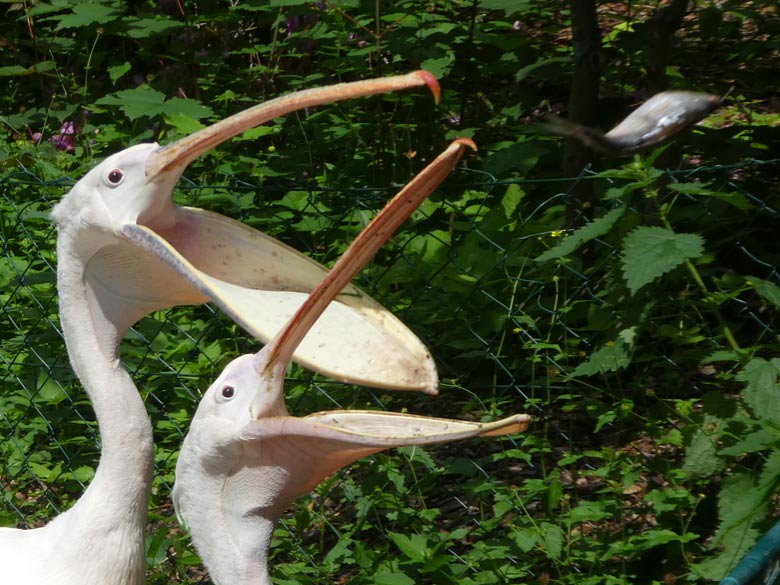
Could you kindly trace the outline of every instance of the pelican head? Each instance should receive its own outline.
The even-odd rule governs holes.
[[[212,301],[252,335],[266,342],[279,330],[327,272],[321,265],[278,241],[219,214],[176,205],[172,199],[174,186],[190,163],[223,142],[252,127],[295,110],[347,99],[427,85],[438,100],[439,88],[434,76],[424,70],[405,75],[340,84],[296,92],[264,103],[234,115],[168,145],[138,144],[109,157],[87,173],[57,205],[52,213],[59,230],[58,251],[61,258],[74,258],[83,266],[91,300],[104,353],[113,358],[123,332],[144,315],[161,308]],[[296,360],[312,369],[344,381],[398,389],[434,391],[437,383],[435,367],[424,345],[390,313],[357,288],[350,285],[297,351]],[[348,321],[355,335],[334,344],[332,331],[340,331]],[[365,366],[371,361],[383,364],[378,370]]]

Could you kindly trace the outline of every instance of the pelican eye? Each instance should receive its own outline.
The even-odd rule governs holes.
[[[124,177],[124,172],[119,169],[114,169],[109,171],[107,175],[107,179],[110,186],[117,186],[123,181]]]
[[[235,395],[235,389],[233,386],[227,385],[221,389],[221,397],[226,400],[228,400],[232,399]]]

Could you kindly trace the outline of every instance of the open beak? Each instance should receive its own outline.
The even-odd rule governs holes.
[[[421,70],[405,75],[366,80],[353,83],[345,83],[299,91],[269,101],[238,113],[166,146],[160,148],[154,156],[148,160],[146,168],[148,181],[166,181],[174,175],[177,179],[186,167],[197,158],[222,143],[240,134],[249,129],[291,112],[307,108],[360,97],[403,90],[426,85],[431,91],[437,103],[440,98],[440,89],[437,81],[433,75],[427,71]]]
[[[172,204],[171,195],[175,184],[188,164],[214,147],[248,129],[295,110],[353,98],[427,85],[438,100],[440,87],[433,76],[424,70],[405,75],[336,85],[301,91],[266,102],[216,123],[170,145],[159,147],[149,155],[145,169],[149,204],[138,213],[137,219],[117,226],[114,232],[121,242],[104,248],[91,259],[89,267],[92,290],[106,316],[121,332],[146,314],[168,306],[213,302],[252,335],[263,341],[271,340],[325,276],[328,270],[303,254],[255,230],[218,214]],[[296,349],[294,361],[330,377],[350,383],[393,389],[432,391],[438,386],[435,365],[424,344],[392,314],[359,289],[349,284]]]
[[[364,411],[332,411],[316,413],[302,418],[289,416],[284,405],[283,386],[285,370],[296,346],[338,293],[389,238],[401,224],[437,186],[456,164],[466,147],[476,148],[470,140],[459,139],[408,184],[374,219],[356,238],[328,274],[281,332],[253,358],[254,369],[260,375],[261,384],[250,406],[250,422],[242,427],[240,437],[247,446],[256,443],[263,465],[283,467],[286,484],[280,487],[279,498],[289,501],[312,489],[316,484],[339,468],[369,454],[393,447],[439,443],[479,436],[492,436],[523,432],[531,422],[528,415],[516,415],[491,423],[471,422],[395,413]],[[237,490],[233,497],[252,498],[243,490]],[[349,336],[352,332],[346,329],[343,334]]]
[[[318,483],[338,470],[361,458],[387,449],[405,446],[419,446],[463,440],[468,438],[499,436],[525,432],[532,418],[526,414],[517,414],[491,423],[473,422],[388,412],[336,410],[315,413],[304,417],[280,416],[267,418],[247,425],[242,429],[241,438],[246,446],[256,444],[266,466],[283,468],[286,483],[277,496],[282,503],[286,504],[313,489]],[[250,498],[251,494],[236,496]],[[235,484],[241,483],[238,476]]]

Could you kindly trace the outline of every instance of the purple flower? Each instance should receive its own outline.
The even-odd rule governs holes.
[[[316,14],[307,14],[303,16],[294,15],[286,17],[284,21],[284,25],[288,37],[292,35],[297,30],[310,27],[315,24],[320,20],[320,15],[315,13]],[[323,11],[325,7],[324,3],[318,3],[318,7],[320,11]]]
[[[52,143],[57,150],[62,150],[67,152],[71,152],[75,150],[75,143],[73,135],[67,135],[59,134],[54,136],[50,139]]]
[[[75,135],[78,129],[74,122],[70,121],[65,121],[62,125],[60,129],[60,134],[71,135]]]
[[[75,135],[79,132],[80,128],[72,121],[67,121],[62,124],[58,134],[55,134],[50,140],[56,149],[68,152],[73,152],[75,149]]]
[[[284,20],[285,27],[287,31],[288,36],[294,32],[299,28],[301,24],[301,20],[299,16],[290,16]]]

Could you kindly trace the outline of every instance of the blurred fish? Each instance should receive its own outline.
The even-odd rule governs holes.
[[[720,107],[726,96],[722,97],[710,94],[678,90],[671,90],[658,93],[650,98],[610,131],[605,133],[598,129],[589,127],[552,115],[545,116],[537,126],[541,132],[575,138],[587,146],[605,154],[618,155],[628,155],[652,149],[674,138],[677,134],[698,122]]]

